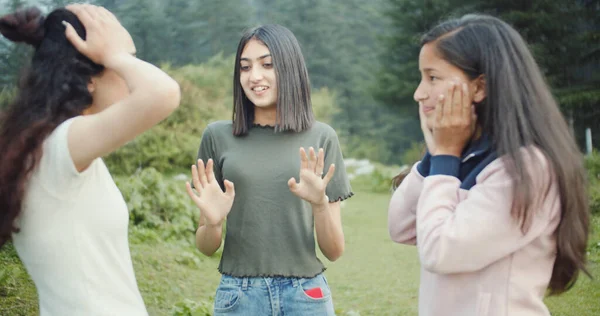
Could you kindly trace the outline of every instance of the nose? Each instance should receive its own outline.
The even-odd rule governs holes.
[[[421,82],[415,91],[413,97],[416,102],[420,102],[423,101],[428,98],[428,94],[426,93],[424,88],[422,82]]]
[[[257,82],[263,79],[263,75],[261,67],[252,67],[251,70],[250,76],[250,80],[254,82]]]

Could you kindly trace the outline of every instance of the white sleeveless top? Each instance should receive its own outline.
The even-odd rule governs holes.
[[[102,160],[98,158],[83,172],[78,172],[71,158],[67,141],[67,133],[70,125],[76,117],[63,123],[52,132],[43,145],[43,155],[27,186],[21,214],[17,222],[20,232],[12,234],[13,243],[20,258],[34,282],[38,292],[40,315],[87,315],[126,315],[131,316],[148,315],[136,283],[128,243],[128,230],[129,214],[125,201]]]

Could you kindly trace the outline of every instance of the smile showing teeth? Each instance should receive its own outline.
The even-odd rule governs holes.
[[[259,87],[254,87],[252,90],[256,92],[258,92],[266,90],[269,87],[263,86],[257,86]]]

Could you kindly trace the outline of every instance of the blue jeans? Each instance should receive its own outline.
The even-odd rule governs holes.
[[[240,278],[223,275],[216,292],[214,307],[214,315],[231,315],[266,316],[317,315],[330,316],[335,315],[330,289],[323,273],[313,278],[254,277],[248,278]],[[306,294],[304,291],[321,287],[323,298],[314,298]]]

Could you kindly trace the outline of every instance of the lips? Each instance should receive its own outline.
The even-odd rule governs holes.
[[[423,106],[423,113],[430,113],[434,111],[435,109],[435,107],[429,107]]]
[[[269,91],[269,87],[267,86],[252,86],[251,89],[255,95],[259,96],[265,94],[268,89]]]

